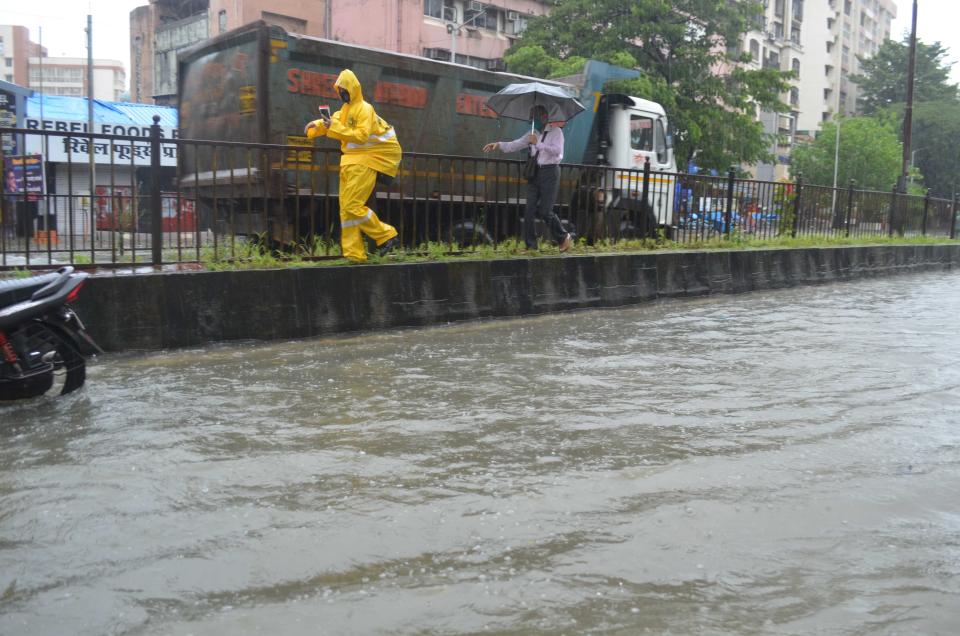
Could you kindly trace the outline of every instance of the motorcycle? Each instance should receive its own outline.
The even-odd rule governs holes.
[[[0,401],[18,400],[40,396],[54,388],[55,380],[60,394],[67,394],[82,387],[86,378],[86,358],[104,352],[87,333],[81,320],[68,305],[75,301],[88,274],[74,271],[73,267],[65,266],[55,273],[10,281],[0,281]]]

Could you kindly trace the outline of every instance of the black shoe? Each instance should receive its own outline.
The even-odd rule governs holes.
[[[384,256],[395,248],[399,247],[400,243],[399,238],[396,236],[388,240],[378,247],[377,252],[380,257]]]

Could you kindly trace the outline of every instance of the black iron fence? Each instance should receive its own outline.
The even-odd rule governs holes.
[[[244,256],[254,246],[314,259],[339,258],[338,149],[162,138],[159,126],[153,126],[148,137],[0,128],[6,147],[16,145],[18,152],[3,157],[4,174],[0,229],[0,268],[43,266],[67,263],[108,267],[186,263]],[[556,210],[570,232],[590,244],[647,238],[692,243],[732,237],[938,236],[956,238],[957,200],[857,189],[853,183],[837,188],[804,184],[801,177],[790,183],[739,178],[733,170],[722,176],[660,172],[587,165],[563,164]],[[460,251],[517,240],[521,232],[527,185],[521,174],[522,161],[406,152],[396,181],[379,185],[368,205],[398,230],[404,249]]]

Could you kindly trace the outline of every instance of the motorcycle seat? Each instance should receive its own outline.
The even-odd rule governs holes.
[[[30,299],[34,292],[54,281],[61,276],[58,272],[42,275],[19,279],[5,280],[0,280],[0,307],[4,307],[28,300]]]

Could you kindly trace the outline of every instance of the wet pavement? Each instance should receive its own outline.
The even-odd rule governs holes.
[[[0,407],[0,634],[876,634],[954,634],[960,632],[960,415],[960,273],[935,273],[755,294],[283,343],[222,345],[161,353],[103,356],[90,367],[87,387],[77,394]]]

